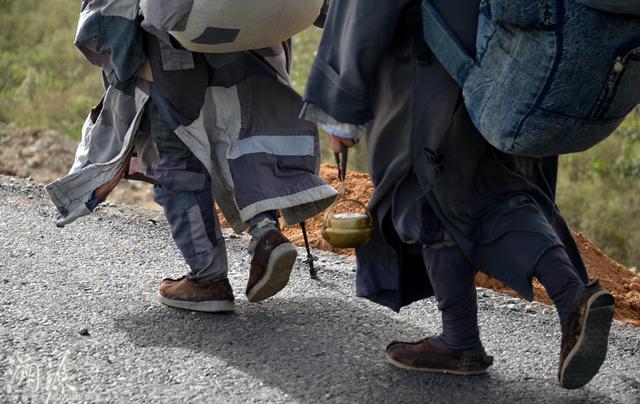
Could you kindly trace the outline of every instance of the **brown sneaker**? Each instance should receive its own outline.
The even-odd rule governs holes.
[[[230,312],[234,310],[234,296],[230,285],[227,279],[222,280],[211,284],[202,284],[189,280],[186,276],[176,279],[167,279],[163,280],[159,288],[158,295],[158,300],[165,305],[177,308],[195,311],[208,312]]]
[[[297,248],[276,229],[267,233],[257,244],[251,264],[249,280],[246,291],[247,297],[250,302],[257,302],[268,298],[276,294],[286,286],[287,284],[297,256]]]
[[[443,350],[435,347],[429,343],[428,338],[415,342],[392,342],[386,349],[386,358],[389,363],[399,368],[418,371],[462,375],[477,375],[486,373],[487,368],[493,364],[493,357],[486,354],[483,347],[465,350]]]
[[[586,385],[597,373],[605,359],[608,346],[608,338],[615,307],[615,302],[613,296],[605,290],[595,281],[585,287],[576,300],[575,308],[569,316],[565,329],[562,336],[559,374],[558,374],[560,385],[567,389],[575,389]]]

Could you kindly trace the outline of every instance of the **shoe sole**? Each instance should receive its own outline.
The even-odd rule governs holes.
[[[214,313],[233,312],[235,307],[234,302],[232,301],[213,301],[193,302],[181,300],[170,299],[165,297],[158,293],[157,297],[159,302],[167,306],[192,311]]]
[[[604,291],[598,291],[587,301],[585,318],[583,322],[579,337],[575,345],[569,353],[561,366],[559,377],[560,385],[567,389],[575,389],[586,385],[598,372],[606,357],[609,333],[615,308],[615,303],[612,295]]]
[[[386,358],[387,362],[396,367],[407,370],[425,372],[432,373],[447,374],[467,376],[482,375],[487,373],[487,369],[479,370],[464,370],[442,369],[438,368],[418,367],[407,365],[397,361],[391,357],[387,353]]]
[[[249,302],[258,302],[273,296],[282,290],[288,283],[297,255],[297,248],[291,243],[283,243],[274,249],[270,256],[264,276],[249,292],[247,296]]]

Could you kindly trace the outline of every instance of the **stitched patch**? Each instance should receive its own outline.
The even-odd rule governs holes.
[[[198,205],[195,205],[186,210],[188,218],[191,232],[191,240],[195,253],[209,252],[213,250],[213,245],[209,239],[205,228],[203,219]]]
[[[239,29],[220,28],[212,27],[207,27],[203,33],[198,37],[192,40],[193,43],[202,44],[209,44],[213,45],[217,44],[230,43],[234,42],[240,33]]]

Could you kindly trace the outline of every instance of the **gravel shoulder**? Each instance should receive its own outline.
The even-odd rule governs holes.
[[[236,313],[228,315],[196,314],[167,308],[156,302],[155,294],[161,278],[181,275],[185,268],[161,213],[109,203],[92,215],[64,228],[55,228],[56,213],[38,183],[0,175],[0,317],[0,403],[9,402],[287,402],[501,402],[640,403],[640,329],[616,322],[613,329],[608,357],[599,375],[585,388],[575,391],[560,390],[556,380],[560,334],[555,312],[547,305],[527,302],[479,287],[479,314],[485,348],[496,360],[487,376],[467,378],[418,374],[393,368],[384,362],[384,347],[393,340],[417,339],[439,331],[439,315],[433,299],[419,302],[397,314],[354,296],[354,258],[317,251],[320,282],[309,279],[302,248],[290,284],[282,293],[259,304],[249,304],[243,293],[248,277],[247,237],[224,232],[229,252],[230,280],[236,294]]]

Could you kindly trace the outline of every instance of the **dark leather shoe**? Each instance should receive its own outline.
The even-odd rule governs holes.
[[[297,256],[297,248],[277,230],[273,230],[264,235],[257,244],[251,264],[250,271],[250,275],[246,291],[247,297],[250,302],[257,302],[268,298],[276,294],[286,286],[287,284]]]
[[[588,383],[597,373],[605,359],[608,346],[608,338],[615,307],[615,302],[613,296],[605,290],[595,281],[584,288],[577,298],[574,304],[574,309],[569,316],[562,337],[559,373],[558,375],[560,384],[563,388],[570,389],[580,388]]]
[[[429,343],[429,337],[417,342],[393,342],[386,348],[386,358],[389,363],[397,367],[404,369],[419,371],[460,375],[476,375],[486,373],[487,368],[493,364],[493,357],[486,354],[483,347],[465,350],[443,350],[435,347]]]
[[[160,285],[158,296],[158,300],[165,305],[177,308],[195,311],[210,312],[230,312],[234,310],[234,297],[231,286],[227,279],[222,280],[211,284],[201,284],[188,279],[186,276],[176,279],[164,279]]]

